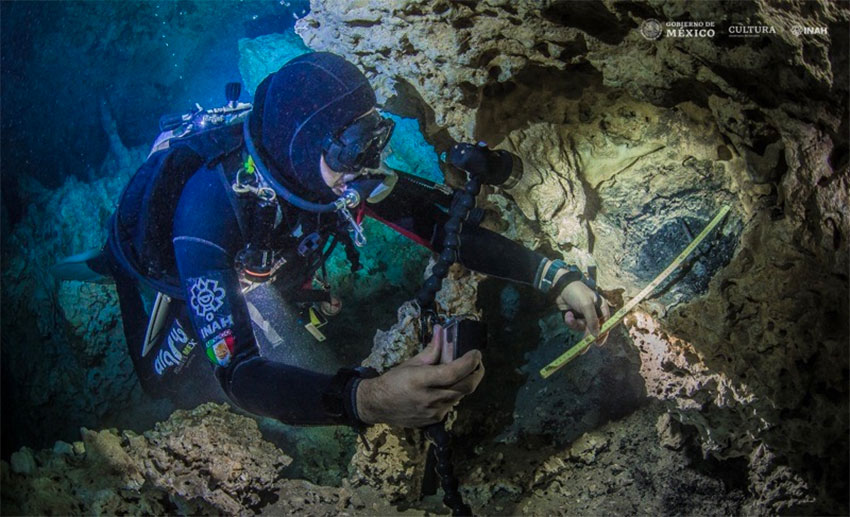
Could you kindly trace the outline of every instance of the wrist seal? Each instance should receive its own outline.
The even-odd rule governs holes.
[[[602,310],[603,298],[593,277],[595,273],[592,269],[588,276],[583,275],[575,265],[567,266],[576,269],[561,276],[555,284],[551,286],[550,291],[546,294],[546,298],[549,303],[554,303],[556,299],[566,286],[575,281],[580,281],[595,293],[595,300],[594,304],[598,318],[602,316]],[[583,315],[574,309],[569,309],[575,314],[577,318],[584,319]]]
[[[372,368],[359,366],[354,368],[341,368],[332,378],[328,387],[322,394],[322,403],[327,413],[339,421],[360,430],[364,429],[369,426],[361,420],[357,412],[356,401],[357,387],[362,379],[378,377],[377,371]]]
[[[543,259],[538,267],[534,283],[535,287],[545,295],[558,294],[564,286],[574,281],[583,280],[583,276],[580,269],[574,265],[567,265],[564,261],[560,260],[549,261],[548,259]],[[568,271],[560,277],[555,285],[555,278],[558,272],[564,269]]]

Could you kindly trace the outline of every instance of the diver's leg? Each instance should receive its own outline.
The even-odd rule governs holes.
[[[211,361],[207,358],[204,344],[195,334],[187,310],[187,304],[182,301],[172,300],[169,309],[169,322],[159,341],[151,350],[145,358],[152,367],[152,373],[161,392],[179,407],[190,408],[202,403],[211,401],[226,402],[227,398],[214,374],[214,367]]]
[[[143,355],[144,345],[149,318],[144,309],[138,288],[134,280],[126,276],[116,275],[116,282],[127,344],[135,370],[144,391],[155,398],[167,398],[181,407],[193,407],[201,403],[211,401],[225,401],[226,397],[213,373],[211,363],[204,358],[204,346],[194,335],[186,310],[186,304],[181,301],[172,301],[168,310],[167,322],[154,345]]]
[[[151,396],[159,398],[164,396],[151,362],[149,357],[141,357],[148,323],[148,315],[145,310],[136,280],[125,274],[116,268],[112,268],[112,273],[118,295],[124,333],[131,359],[137,376],[144,391]]]
[[[102,274],[108,274],[115,280],[115,286],[118,296],[124,334],[130,357],[133,363],[135,372],[145,393],[157,399],[166,396],[159,380],[155,374],[150,356],[143,358],[143,352],[149,317],[145,309],[137,280],[126,272],[119,264],[112,251],[111,242],[104,246],[102,253],[90,264],[92,269]]]

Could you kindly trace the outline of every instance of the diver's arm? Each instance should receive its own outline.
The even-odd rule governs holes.
[[[578,331],[587,331],[595,335],[599,334],[601,324],[609,315],[607,303],[595,290],[595,283],[585,284],[586,280],[577,268],[567,269],[561,261],[554,261],[494,232],[477,226],[464,225],[461,235],[460,262],[469,269],[490,275],[530,285],[549,296],[564,314],[564,321],[572,329]],[[435,242],[442,242],[442,227]],[[434,246],[439,251],[443,248]]]
[[[353,385],[343,387],[343,394],[348,393],[348,401],[345,414],[331,414],[322,404],[322,394],[330,389],[333,376],[308,370],[269,360],[261,356],[255,340],[246,302],[241,292],[237,274],[231,265],[233,260],[216,244],[196,237],[176,236],[175,243],[178,265],[185,290],[189,313],[195,330],[205,349],[205,354],[215,368],[215,374],[228,397],[238,406],[252,413],[273,418],[292,425],[357,423],[351,393]]]
[[[345,424],[358,427],[378,422],[415,427],[437,422],[464,396],[474,391],[483,376],[480,351],[473,351],[451,364],[438,364],[440,347],[435,340],[429,348],[405,363],[389,370],[379,377],[364,379],[349,377],[341,387],[337,385],[338,377],[311,371],[262,358],[254,340],[246,304],[241,294],[236,272],[226,266],[230,262],[216,246],[199,240],[177,237],[175,243],[181,275],[184,280],[191,319],[224,391],[237,406],[255,414],[271,417],[292,425],[320,425]],[[325,394],[333,394],[342,404],[327,404]]]
[[[570,328],[580,331],[588,330],[597,335],[601,323],[594,306],[599,304],[602,321],[608,317],[608,306],[590,287],[579,281],[582,277],[573,272],[566,282],[559,282],[568,272],[562,265],[503,236],[474,224],[467,222],[462,225],[460,235],[459,262],[469,269],[485,274],[529,285],[553,297],[557,306],[564,312],[565,321]],[[452,196],[440,192],[428,182],[402,174],[393,191],[381,202],[367,205],[365,213],[438,253],[442,251],[445,234],[443,227],[447,218]]]
[[[395,187],[386,199],[374,204],[366,204],[366,215],[378,220],[415,241],[439,253],[445,236],[443,226],[447,220],[451,196],[431,186],[430,182],[401,174]],[[470,270],[538,287],[540,272],[551,263],[546,257],[496,233],[471,223],[464,223],[461,230],[461,242],[458,261]]]

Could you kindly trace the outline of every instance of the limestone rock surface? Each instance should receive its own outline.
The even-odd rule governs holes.
[[[266,76],[275,72],[288,61],[300,55],[310,51],[294,33],[288,32],[281,34],[271,34],[252,39],[244,38],[239,40],[239,69],[244,85],[245,91],[253,96],[257,87]]]
[[[653,418],[665,418],[657,406],[650,406],[615,424],[610,424],[578,438],[568,450],[550,457],[530,475],[523,496],[513,509],[515,513],[525,515],[568,515],[594,513],[638,514],[646,512],[658,515],[688,514],[699,515],[732,515],[740,512],[745,493],[741,484],[729,479],[722,481],[693,469],[694,460],[660,445]]]
[[[2,513],[13,515],[170,514],[189,515],[280,515],[303,514],[329,516],[342,514],[363,515],[398,513],[379,492],[373,489],[316,485],[305,480],[284,478],[282,470],[293,461],[290,456],[263,438],[255,420],[235,413],[225,404],[209,403],[190,410],[179,410],[143,434],[112,429],[97,431],[81,429],[82,439],[72,445],[59,441],[54,449],[35,452],[24,447],[12,455],[12,463],[0,462],[0,482],[2,486]]]
[[[130,431],[119,432],[114,430],[92,431],[82,428],[82,441],[70,452],[41,451],[36,456],[37,467],[27,472],[18,472],[3,462],[3,513],[37,514],[168,513],[194,514],[225,513],[233,515],[247,515],[266,505],[271,493],[280,487],[280,469],[291,463],[291,458],[262,438],[254,421],[229,411],[226,405],[207,404],[190,411],[180,410],[151,430],[140,435]]]
[[[757,512],[846,511],[848,398],[848,182],[848,26],[850,7],[834,2],[792,2],[684,3],[660,0],[638,5],[626,2],[426,2],[413,0],[399,3],[313,1],[310,14],[295,27],[310,48],[340,53],[367,70],[385,106],[415,114],[439,153],[455,141],[482,140],[520,155],[526,168],[522,181],[510,189],[485,188],[478,203],[500,214],[489,220],[504,234],[547,253],[565,257],[583,266],[598,265],[600,285],[614,305],[623,304],[664,268],[724,204],[733,207],[725,222],[643,306],[644,316],[631,320],[628,339],[637,344],[648,395],[665,399],[673,418],[698,433],[703,451],[716,459],[745,462]],[[714,21],[717,35],[709,38],[645,38],[638,28],[648,19]],[[734,25],[766,25],[774,31],[761,37],[733,38],[729,29]],[[824,27],[827,34],[804,34],[800,27]]]

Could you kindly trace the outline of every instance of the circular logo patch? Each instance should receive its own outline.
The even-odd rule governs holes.
[[[642,22],[640,28],[640,32],[646,39],[651,40],[655,40],[659,39],[663,31],[663,28],[661,22],[655,19],[647,19]]]

